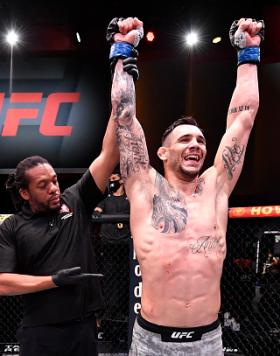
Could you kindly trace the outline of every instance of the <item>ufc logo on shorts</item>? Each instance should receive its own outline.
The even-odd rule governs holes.
[[[22,120],[34,120],[38,120],[39,108],[32,108],[32,104],[39,104],[42,102],[43,94],[42,92],[34,92],[32,93],[11,93],[9,104],[22,104],[22,108],[18,107],[13,107],[15,108],[8,107],[4,121],[1,136],[16,136],[18,129]],[[79,101],[80,97],[80,93],[76,92],[59,92],[55,93],[52,93],[48,95],[43,111],[39,128],[39,133],[44,136],[71,136],[73,126],[61,125],[56,125],[56,118],[61,104],[66,103],[75,103]],[[4,102],[4,93],[0,93],[0,114],[2,110]],[[27,104],[30,104],[30,108],[28,108]]]
[[[171,334],[171,338],[174,339],[182,339],[186,338],[187,339],[191,339],[193,337],[194,331],[189,331],[191,332],[174,332]]]

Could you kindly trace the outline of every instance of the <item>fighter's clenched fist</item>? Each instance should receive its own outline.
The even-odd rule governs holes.
[[[260,50],[259,48],[260,44],[264,39],[264,21],[262,20],[258,21],[253,19],[247,18],[248,19],[242,18],[233,22],[229,31],[229,35],[231,44],[238,50],[238,65],[248,63],[260,63]]]
[[[140,41],[143,36],[143,22],[137,18],[130,17],[125,19],[123,18],[116,18],[112,19],[107,28],[106,39],[111,44],[110,59],[111,71],[114,72],[115,65],[118,59],[120,58],[124,59],[123,65],[124,70],[133,76],[134,80],[137,80],[139,76],[139,72],[137,67],[137,63],[138,51],[135,49],[138,45]]]

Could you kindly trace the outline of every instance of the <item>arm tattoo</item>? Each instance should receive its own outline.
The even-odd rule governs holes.
[[[113,80],[111,93],[112,105],[116,120],[119,125],[123,124],[124,125],[131,125],[135,112],[136,103],[135,102],[135,89],[132,77],[128,73],[123,72],[122,63],[117,63],[115,70],[114,78]]]
[[[120,153],[120,164],[123,180],[125,181],[131,173],[139,173],[141,169],[148,169],[149,165],[149,159],[143,129],[135,117],[135,87],[131,76],[116,67],[115,75],[113,84],[112,95],[112,100],[115,104],[116,120],[118,125],[117,130],[117,137]]]
[[[119,124],[131,125],[133,117],[135,110],[135,90],[133,82],[129,75],[124,74],[122,77],[117,70],[116,73],[113,86],[112,95],[116,104],[116,119]]]
[[[184,205],[184,200],[181,195],[173,190],[161,175],[157,173],[155,183],[155,187],[156,193],[154,194],[153,201],[152,225],[155,229],[163,233],[175,233],[183,231],[187,223],[187,211]]]
[[[229,114],[238,113],[236,112],[246,111],[250,110],[250,107],[247,105],[241,105],[243,106],[234,107],[229,109]]]
[[[141,169],[147,169],[149,166],[149,161],[147,149],[145,142],[145,138],[142,130],[140,127],[138,135],[131,131],[129,127],[124,126],[120,125],[117,129],[117,136],[119,145],[120,155],[120,163],[122,175],[123,180],[125,181],[131,173],[139,173]]]
[[[230,148],[230,146],[226,146],[222,154],[222,158],[224,162],[224,166],[227,171],[229,181],[233,178],[233,174],[236,168],[242,161],[242,159],[244,155],[245,149],[244,145],[239,145],[237,137],[232,137],[233,144]]]

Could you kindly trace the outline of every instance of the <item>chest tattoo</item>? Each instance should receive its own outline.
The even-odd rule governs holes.
[[[187,212],[184,201],[183,197],[171,187],[163,177],[159,174],[157,174],[155,182],[155,189],[156,191],[153,198],[152,226],[157,230],[158,230],[162,233],[174,233],[181,232],[185,227],[187,223]]]
[[[194,197],[196,197],[202,194],[203,190],[203,186],[205,183],[204,179],[201,176],[198,181],[197,185],[193,194],[191,195]]]

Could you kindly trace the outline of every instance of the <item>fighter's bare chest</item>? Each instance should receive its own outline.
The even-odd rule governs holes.
[[[166,200],[154,199],[152,209],[152,227],[162,233],[179,233],[190,229],[209,230],[215,225],[216,217],[215,199],[204,199],[200,198],[196,199],[192,197],[187,199],[177,200]]]

